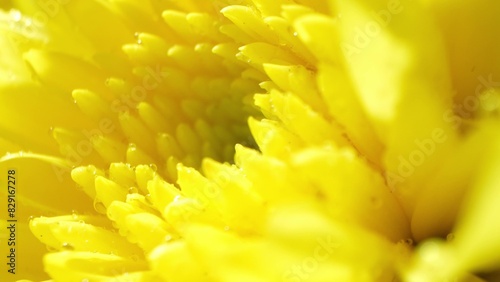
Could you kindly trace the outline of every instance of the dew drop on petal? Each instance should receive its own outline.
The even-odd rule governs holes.
[[[128,193],[131,194],[137,194],[139,192],[137,188],[138,187],[131,187],[128,189]]]
[[[157,165],[155,164],[150,164],[149,166],[155,173],[157,170]]]
[[[125,237],[129,236],[128,235],[128,231],[122,228],[118,231],[120,235],[120,236]]]
[[[138,255],[135,254],[131,256],[131,259],[134,261],[138,261],[139,259]]]
[[[62,245],[62,249],[64,250],[73,251],[75,249],[73,245],[67,242],[64,242]]]
[[[413,245],[413,240],[409,238],[405,239],[403,239],[398,242],[400,244],[411,246]]]
[[[446,240],[449,242],[454,240],[455,239],[455,235],[454,233],[450,233],[446,236]]]
[[[149,205],[153,205],[153,203],[151,197],[151,193],[150,195],[149,193],[145,195],[145,200]]]
[[[12,8],[9,12],[9,13],[11,17],[14,22],[18,22],[22,19],[22,15],[20,11],[13,9]]]
[[[94,209],[99,213],[106,214],[106,208],[102,202],[97,200],[95,200],[94,203]]]

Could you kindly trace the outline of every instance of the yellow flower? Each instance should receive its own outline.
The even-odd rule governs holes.
[[[498,38],[500,4],[484,1],[341,0],[218,0],[212,1],[46,0],[42,1],[6,1],[0,14],[0,109],[0,166],[3,177],[0,246],[3,267],[0,273],[2,281],[30,280],[69,281],[285,281],[481,281],[498,278],[500,266],[499,176],[500,160],[499,133],[500,42]]]

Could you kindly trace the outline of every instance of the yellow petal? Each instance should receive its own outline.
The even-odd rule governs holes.
[[[17,215],[23,220],[27,220],[30,216],[37,215],[57,215],[69,213],[73,210],[82,211],[87,210],[92,201],[71,181],[70,175],[71,169],[69,163],[59,158],[23,152],[16,154],[11,154],[0,159],[0,167],[5,171],[12,170],[15,183],[17,203],[19,207]],[[7,195],[8,191],[5,189],[0,191],[0,195]],[[70,199],[66,201],[60,201],[61,198]]]
[[[89,38],[97,50],[104,51],[114,51],[118,50],[122,44],[133,41],[133,31],[130,31],[114,14],[98,1],[86,1],[76,0],[69,3],[65,6],[65,8],[68,14],[79,29],[79,31]],[[92,17],[88,17],[88,14],[92,14]]]
[[[180,195],[179,189],[167,182],[162,180],[157,176],[147,184],[147,188],[151,196],[151,200],[156,208],[160,211],[163,211],[169,203],[173,201],[176,197]]]
[[[262,102],[270,104],[261,110],[267,111],[277,116],[289,130],[297,134],[304,142],[310,146],[320,146],[334,143],[337,146],[345,146],[349,143],[342,134],[342,130],[339,126],[328,121],[309,107],[295,96],[283,94],[277,91],[271,91],[271,93],[266,95],[255,95],[256,105],[260,106]],[[315,129],[310,129],[313,124]]]
[[[24,54],[24,58],[33,68],[36,73],[44,83],[55,86],[65,91],[71,92],[75,89],[88,89],[99,94],[107,100],[111,100],[113,98],[108,92],[105,86],[106,75],[103,71],[83,60],[65,54],[38,50],[31,50]],[[87,78],[84,80],[80,79],[83,77]],[[63,69],[66,71],[61,71]]]
[[[251,184],[246,178],[242,172],[235,167],[219,163],[209,159],[204,159],[202,167],[207,178],[215,182],[220,188],[220,196],[215,199],[218,208],[221,213],[228,228],[245,233],[258,233],[266,212],[264,203],[260,196],[251,189]]]
[[[258,121],[250,117],[249,122],[249,127],[260,149],[267,155],[277,157],[286,157],[293,151],[304,146],[304,142],[296,135],[282,127],[280,123],[270,120],[264,120]]]
[[[33,219],[30,223],[30,228],[34,235],[41,241],[54,250],[79,251],[85,251],[103,254],[113,254],[125,257],[142,256],[140,249],[135,246],[131,246],[126,240],[117,233],[92,225],[93,221],[103,221],[100,218],[94,219],[92,217],[76,215],[65,218],[46,218],[42,217]]]
[[[95,128],[95,125],[82,115],[70,99],[59,96],[60,92],[54,90],[52,93],[50,89],[45,89],[33,83],[11,83],[0,85],[0,101],[2,105],[9,105],[2,108],[2,114],[5,118],[0,119],[0,130],[2,137],[18,144],[23,150],[32,151],[43,154],[56,154],[58,151],[57,145],[53,140],[51,134],[51,129],[55,126],[60,126],[70,128]],[[44,104],[44,108],[39,106]],[[32,136],[37,136],[37,138],[32,138]],[[70,118],[61,118],[62,116]]]
[[[4,263],[3,270],[0,274],[1,281],[12,281],[17,278],[29,279],[35,281],[39,281],[50,277],[44,272],[43,267],[40,263],[27,263],[41,260],[47,249],[30,231],[28,224],[28,220],[24,218],[15,222],[9,222],[2,218],[0,221],[1,230],[0,231],[0,250],[4,259]],[[8,201],[0,194],[0,198],[5,204]],[[13,223],[15,228],[11,227]]]
[[[457,217],[461,212],[463,201],[468,199],[467,194],[471,187],[475,182],[477,173],[480,172],[482,165],[476,165],[471,168],[471,164],[483,164],[491,156],[490,151],[494,145],[497,127],[491,120],[482,120],[477,123],[474,129],[457,144],[447,141],[446,146],[451,147],[453,151],[441,166],[441,169],[435,171],[433,177],[427,181],[425,187],[420,188],[421,192],[416,203],[414,212],[411,219],[412,233],[415,239],[419,240],[433,236],[440,236],[445,237],[453,228],[456,223]],[[431,143],[421,143],[429,149],[432,149]]]
[[[326,201],[325,206],[333,217],[348,222],[358,222],[360,226],[372,230],[394,242],[410,237],[409,223],[396,199],[384,182],[379,173],[371,169],[366,162],[359,160],[353,151],[347,150],[319,150],[309,149],[294,156],[293,163],[297,169],[295,173],[301,175],[305,178],[305,182],[317,189],[322,201]]]
[[[229,6],[222,9],[221,13],[238,26],[239,28],[250,36],[254,38],[254,40],[267,42],[274,42],[278,38],[262,20],[259,15],[256,11],[249,7],[237,5],[232,5],[234,6]]]
[[[318,65],[317,84],[318,88],[329,109],[329,113],[345,130],[348,138],[354,143],[353,145],[370,159],[374,163],[379,164],[383,147],[373,127],[373,123],[369,118],[366,113],[361,100],[356,94],[356,89],[351,78],[344,68],[342,55],[336,37],[330,34],[338,34],[338,25],[335,20],[321,15],[314,14],[301,17],[294,24],[299,36],[313,53],[322,62]]]
[[[128,189],[106,178],[98,175],[95,179],[96,199],[97,202],[104,204],[105,207],[109,207],[113,201],[125,201]]]
[[[182,281],[208,281],[206,282],[215,281],[208,278],[204,270],[194,257],[185,242],[181,241],[174,242],[160,245],[149,254],[149,259],[153,272],[167,281],[181,282]]]
[[[164,242],[172,240],[173,238],[172,234],[173,230],[167,223],[160,218],[149,213],[137,213],[126,216],[126,225],[130,233],[129,237],[132,241],[137,243],[147,254],[156,247]]]
[[[127,272],[134,272],[148,269],[145,262],[109,254],[101,254],[89,252],[80,252],[67,251],[63,252],[53,253],[47,254],[44,258],[45,269],[50,276],[57,281],[101,281],[107,279],[111,279],[115,276],[122,275]]]
[[[450,65],[453,87],[456,91],[455,101],[462,104],[473,95],[477,95],[487,88],[499,86],[500,64],[498,53],[500,42],[497,38],[488,35],[498,32],[498,25],[495,17],[500,11],[500,4],[496,2],[482,1],[464,1],[456,4],[449,1],[426,1],[426,4],[433,15],[444,38],[446,49],[446,55]],[[470,114],[466,108],[466,114]]]
[[[415,255],[413,262],[408,269],[406,274],[409,281],[441,281],[445,279],[459,279],[465,277],[468,272],[485,272],[497,269],[500,259],[498,252],[500,245],[500,228],[496,216],[499,211],[498,199],[500,195],[498,171],[500,165],[499,160],[500,152],[497,120],[492,125],[496,130],[487,132],[492,141],[488,151],[489,158],[480,163],[478,172],[475,178],[475,182],[464,198],[461,211],[459,215],[449,242],[433,241],[423,244]]]
[[[156,175],[157,168],[155,164],[151,164],[147,165],[140,165],[135,168],[136,183],[137,183],[139,188],[142,193],[147,194],[148,189],[147,191],[148,182],[153,179]]]
[[[136,176],[133,167],[128,164],[122,163],[112,163],[109,168],[108,175],[109,173],[109,179],[115,182],[123,187],[127,188],[136,186],[135,178]]]

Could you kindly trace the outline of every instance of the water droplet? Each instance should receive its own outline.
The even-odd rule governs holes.
[[[174,238],[170,235],[166,235],[164,239],[167,243],[168,242],[172,240]]]
[[[67,242],[64,242],[62,245],[62,249],[64,250],[73,251],[75,249],[73,245]]]
[[[29,216],[28,220],[30,221],[34,219],[34,216]]]
[[[455,235],[454,233],[450,233],[446,236],[446,240],[449,242],[454,240],[455,239]]]
[[[413,240],[409,238],[405,239],[403,239],[398,242],[400,244],[409,245],[407,246],[412,246],[413,244]]]
[[[106,208],[102,202],[97,200],[95,200],[94,203],[94,208],[97,212],[102,214],[106,214]]]
[[[58,249],[52,246],[47,245],[46,247],[47,251],[51,252],[55,252],[59,250]]]
[[[143,40],[139,39],[135,42],[139,45],[142,45],[142,41]]]
[[[11,80],[16,80],[17,77],[14,72],[10,71],[9,71],[7,75],[8,79]]]
[[[282,40],[281,37],[278,41],[278,44],[283,47],[287,46],[288,44],[288,42],[284,40]]]
[[[85,278],[84,280],[83,278],[81,282],[89,282],[89,279]]]
[[[157,170],[158,169],[156,164],[150,164],[149,166],[155,173]]]
[[[147,204],[152,205],[153,205],[152,199],[151,197],[151,193],[150,195],[149,193],[145,195],[145,200]]]
[[[22,19],[22,15],[20,11],[13,9],[12,8],[9,12],[10,15],[13,21],[18,22]]]
[[[134,35],[135,38],[138,38],[140,34],[139,32],[135,32]]]
[[[83,220],[79,220],[78,222],[83,225],[84,223],[85,225],[85,221]]]
[[[298,35],[298,32],[294,32],[293,35],[295,37],[299,36]]]
[[[134,261],[138,261],[139,260],[139,256],[135,254],[131,256],[131,259]]]
[[[72,210],[71,213],[72,211],[72,217],[74,220],[78,219],[78,214],[76,210]]]
[[[137,188],[138,187],[131,187],[128,189],[128,193],[131,194],[137,194],[139,192]]]
[[[225,226],[224,229],[224,231],[230,231],[231,228],[229,226]]]
[[[112,210],[107,210],[107,217],[112,220],[113,220],[117,219],[114,217],[114,213],[112,212],[110,211]]]
[[[128,150],[134,151],[137,150],[137,145],[134,143],[130,143],[128,147]]]
[[[119,232],[120,236],[125,237],[129,236],[128,235],[128,231],[122,228],[118,230],[120,231]]]

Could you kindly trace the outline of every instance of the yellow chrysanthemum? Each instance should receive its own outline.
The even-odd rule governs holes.
[[[498,279],[500,271],[500,226],[498,202],[500,195],[500,122],[498,117],[500,77],[498,3],[486,1],[337,0],[223,0],[209,1],[67,0],[15,1],[0,2],[0,44],[3,52],[0,56],[0,173],[4,175],[1,193],[1,281],[180,281],[243,282],[266,281],[484,281]]]

